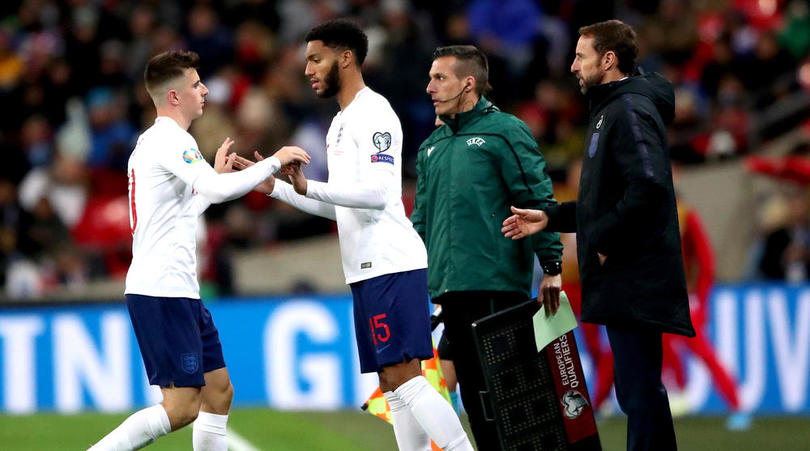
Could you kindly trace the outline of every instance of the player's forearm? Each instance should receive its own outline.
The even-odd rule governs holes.
[[[338,186],[334,184],[327,183],[308,180],[306,197],[335,205],[351,208],[360,208],[381,210],[384,209],[387,203],[387,190],[386,185],[383,181],[377,182],[358,183],[352,186]]]
[[[296,193],[291,185],[281,180],[276,180],[273,191],[269,196],[282,201],[304,212],[336,221],[335,209],[333,205],[313,199],[302,196]]]
[[[281,165],[280,161],[274,157],[270,157],[244,170],[237,172],[218,174],[213,171],[200,176],[194,183],[194,189],[212,203],[219,203],[240,197],[250,191],[280,169]]]

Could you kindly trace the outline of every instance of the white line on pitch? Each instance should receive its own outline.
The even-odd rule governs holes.
[[[234,451],[259,451],[259,449],[255,447],[248,441],[243,437],[237,433],[229,426],[227,429],[227,436],[228,446],[229,450]]]

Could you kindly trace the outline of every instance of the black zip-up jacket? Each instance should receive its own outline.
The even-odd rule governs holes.
[[[576,232],[582,293],[582,320],[617,327],[627,327],[694,336],[689,310],[669,153],[666,141],[666,125],[674,117],[674,95],[672,85],[658,73],[636,75],[619,81],[591,87],[586,95],[590,103],[590,118],[577,201],[547,208],[549,223],[547,231]],[[607,256],[604,265],[600,265],[597,253]]]

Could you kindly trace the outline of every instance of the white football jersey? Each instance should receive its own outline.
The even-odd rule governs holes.
[[[170,117],[158,117],[153,125],[140,136],[128,162],[130,226],[133,237],[133,258],[127,275],[125,293],[162,297],[199,298],[199,286],[196,274],[196,234],[199,216],[213,201],[221,202],[243,195],[280,168],[280,160],[270,157],[248,169],[230,174],[217,174],[200,153],[195,139]]]
[[[344,273],[348,284],[386,274],[427,268],[427,257],[425,247],[406,215],[402,201],[401,174],[402,132],[399,119],[386,99],[369,88],[360,90],[351,103],[334,117],[326,138],[329,177],[328,183],[308,182],[307,197],[336,204],[335,211]],[[361,206],[374,197],[372,208],[353,208],[344,205]]]
[[[128,162],[130,224],[133,237],[133,256],[126,280],[126,293],[162,297],[176,297],[199,298],[199,286],[196,275],[196,230],[202,197],[195,194],[192,189],[193,183],[200,171],[206,169],[213,170],[200,153],[195,139],[172,119],[167,117],[158,117],[153,125],[140,136]]]

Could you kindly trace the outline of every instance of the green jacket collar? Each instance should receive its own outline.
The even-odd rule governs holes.
[[[493,111],[498,111],[498,108],[495,106],[488,100],[482,96],[476,104],[471,110],[464,112],[455,114],[455,117],[452,118],[448,115],[440,115],[440,119],[455,133],[475,119]]]

